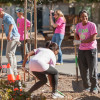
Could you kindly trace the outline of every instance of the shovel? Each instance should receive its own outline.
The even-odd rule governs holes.
[[[77,49],[76,45],[74,46],[75,52],[75,58],[76,70],[76,80],[78,83],[78,67],[77,54]],[[75,31],[74,33],[74,40],[76,40]]]
[[[2,23],[2,31],[1,42],[1,46],[0,59],[0,68],[1,74],[2,76],[3,68],[5,68],[3,69],[7,68],[7,65],[2,65],[2,58],[3,46],[3,33],[4,25]]]

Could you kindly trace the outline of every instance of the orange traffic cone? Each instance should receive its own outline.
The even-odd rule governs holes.
[[[15,81],[15,77],[13,72],[9,63],[7,65],[7,71],[8,77],[8,81],[10,81],[14,82]]]

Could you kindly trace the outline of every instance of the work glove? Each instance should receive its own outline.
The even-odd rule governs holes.
[[[73,43],[73,45],[77,45],[81,44],[81,40],[74,40]]]

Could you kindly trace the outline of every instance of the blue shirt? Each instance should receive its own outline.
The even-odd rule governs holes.
[[[15,22],[13,18],[11,18],[13,17],[8,14],[6,12],[3,17],[4,30],[6,34],[6,36],[8,36],[9,30],[9,25],[11,25],[12,23],[13,27],[12,31],[10,37],[11,38],[19,38],[20,37],[20,33],[19,35],[18,30]]]

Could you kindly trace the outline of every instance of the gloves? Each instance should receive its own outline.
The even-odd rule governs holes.
[[[73,43],[73,45],[77,45],[81,44],[81,40],[74,40]]]

